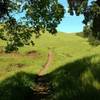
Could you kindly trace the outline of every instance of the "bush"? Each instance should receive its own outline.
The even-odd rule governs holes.
[[[91,45],[96,46],[100,45],[100,40],[96,39],[95,37],[91,36],[91,38],[90,36],[88,40]]]
[[[90,26],[86,25],[85,27],[84,25],[83,32],[84,37],[90,37],[88,36],[92,35],[92,29],[91,31]]]

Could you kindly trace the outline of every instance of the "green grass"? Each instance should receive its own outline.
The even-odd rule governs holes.
[[[36,40],[33,36],[33,40],[35,41],[35,46],[26,46],[22,48],[19,49],[19,54],[14,54],[16,55],[11,54],[7,54],[1,53],[0,56],[0,85],[3,92],[3,95],[0,99],[0,100],[7,100],[5,96],[5,98],[1,98],[4,97],[6,93],[4,93],[7,89],[8,83],[10,92],[10,85],[14,84],[15,87],[11,86],[12,90],[14,88],[16,87],[15,83],[18,86],[22,86],[26,87],[27,84],[30,88],[32,86],[29,84],[32,80],[32,76],[34,80],[34,77],[42,67],[45,63],[47,59],[48,52],[51,50],[53,54],[52,62],[48,69],[44,72],[45,74],[50,80],[54,89],[53,96],[51,96],[52,100],[99,100],[100,98],[100,46],[95,47],[91,45],[88,43],[86,37],[85,39],[74,34],[69,34],[59,33],[55,36],[53,36],[47,33],[48,34],[44,34],[37,39]],[[27,51],[28,53],[30,51],[36,51],[37,53],[35,56],[31,57],[27,55]],[[0,41],[1,50],[5,43],[2,41]],[[8,100],[20,100],[18,99],[14,99],[10,98],[12,94],[8,94],[10,95]],[[20,79],[19,80],[19,81],[16,80]],[[22,79],[25,78],[24,80]],[[24,91],[23,89],[21,90]],[[21,94],[24,95],[26,94]],[[23,100],[25,99],[20,99]]]

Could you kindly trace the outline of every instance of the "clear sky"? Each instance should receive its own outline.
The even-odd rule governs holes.
[[[84,17],[82,15],[78,16],[73,15],[75,16],[71,16],[67,13],[65,13],[65,15],[62,21],[58,26],[58,28],[57,26],[58,31],[65,32],[70,32],[68,33],[73,32],[79,32],[83,30],[83,28],[84,24],[82,22]],[[66,1],[68,0],[59,0],[59,1],[63,6],[64,4],[64,6],[67,12],[67,9],[68,5]],[[92,1],[94,0],[89,0],[89,5],[91,1]]]

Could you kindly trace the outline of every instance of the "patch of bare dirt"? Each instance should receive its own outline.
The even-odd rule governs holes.
[[[4,46],[0,46],[0,55],[4,55],[17,56],[21,56],[21,55],[18,51],[14,51],[10,53],[6,53],[4,49]]]
[[[26,53],[26,57],[27,56],[34,58],[38,56],[39,54],[37,51],[33,50],[34,51],[30,51]]]
[[[5,55],[15,57],[17,57],[24,56],[18,52],[15,52],[7,53],[3,50],[0,50],[0,55]]]
[[[17,63],[15,64],[9,64],[7,68],[5,70],[9,72],[15,70],[19,68],[22,68],[26,66],[25,64]]]
[[[16,63],[18,64],[11,65],[19,68],[21,68],[25,66],[25,64]]]

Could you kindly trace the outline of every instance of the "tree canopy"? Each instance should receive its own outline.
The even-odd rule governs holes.
[[[92,31],[89,35],[88,33],[89,36],[91,33],[91,37],[92,36],[96,39],[100,40],[100,30],[99,25],[100,27],[100,21],[99,23],[100,19],[100,1],[98,0],[92,1],[90,6],[89,4],[88,6],[88,1],[90,0],[68,0],[69,6],[69,11],[72,16],[74,13],[74,11],[76,15],[83,14],[84,16],[84,18],[83,23],[87,26],[88,25]]]
[[[23,46],[30,43],[34,44],[32,40],[30,40],[32,36],[32,32],[33,32],[37,35],[35,36],[38,37],[40,36],[40,32],[41,30],[43,31],[47,30],[49,32],[53,34],[58,32],[57,31],[56,28],[57,26],[61,21],[64,15],[65,9],[64,11],[64,7],[60,4],[59,4],[57,0],[17,0],[11,1],[13,0],[6,1],[8,0],[3,0],[2,2],[1,0],[1,5],[3,5],[3,7],[1,6],[0,10],[1,14],[0,18],[4,23],[4,31],[1,32],[0,36],[2,39],[7,41],[6,51],[9,52],[14,50],[18,50],[18,47]],[[11,15],[15,12],[20,13],[20,12],[24,12],[26,17],[22,18],[19,23],[14,16]],[[23,20],[24,18],[25,22],[23,22]],[[5,9],[3,8],[4,6],[5,8]],[[3,32],[5,31],[6,29],[6,32]],[[4,11],[1,10],[3,9]]]
[[[23,46],[30,43],[34,44],[32,40],[31,41],[32,33],[33,31],[36,35],[36,37],[38,37],[40,36],[40,32],[41,30],[44,31],[46,30],[51,33],[54,34],[57,32],[56,28],[61,21],[64,16],[65,10],[63,6],[58,1],[60,0],[1,0],[0,3],[0,21],[3,23],[4,27],[5,28],[0,30],[1,31],[0,35],[1,39],[5,40],[7,41],[7,45],[6,47],[7,51],[19,50],[18,49],[18,47]],[[88,24],[90,25],[91,23],[91,27],[94,36],[99,38],[100,39],[100,31],[99,25],[100,25],[99,21],[100,19],[100,4],[99,0],[94,1],[91,5],[88,5],[88,1],[90,0],[67,0],[68,4],[69,4],[69,8],[68,12],[72,15],[76,14],[78,16],[83,13],[84,17],[83,23],[87,25]],[[18,22],[14,16],[12,16],[15,12],[18,14],[24,12],[26,16],[19,21]],[[5,31],[6,29],[6,33]]]

